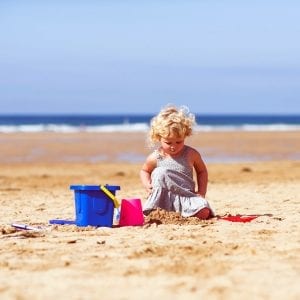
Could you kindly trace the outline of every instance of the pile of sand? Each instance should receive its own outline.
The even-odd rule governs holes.
[[[158,225],[161,224],[185,225],[202,225],[213,221],[200,220],[199,218],[195,217],[190,217],[186,218],[182,217],[179,213],[173,212],[171,212],[158,208],[153,210],[146,216],[145,217],[145,224],[152,224],[154,223]]]

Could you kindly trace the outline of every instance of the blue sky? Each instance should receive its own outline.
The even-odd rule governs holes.
[[[185,104],[195,113],[280,113],[287,114],[300,112],[300,1],[255,0],[251,1],[216,0],[180,1],[172,0],[136,1],[116,0],[80,1],[72,0],[34,1],[0,0],[0,113],[154,113],[167,103]]]

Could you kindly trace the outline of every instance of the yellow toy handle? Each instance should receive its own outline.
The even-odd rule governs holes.
[[[117,199],[105,186],[101,185],[100,184],[100,189],[113,201],[115,209],[116,207],[117,209],[120,205]]]

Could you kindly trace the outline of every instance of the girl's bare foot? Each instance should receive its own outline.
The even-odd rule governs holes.
[[[200,219],[205,220],[209,218],[211,213],[210,209],[206,207],[206,208],[201,209],[201,210],[194,215],[194,217],[198,217]]]

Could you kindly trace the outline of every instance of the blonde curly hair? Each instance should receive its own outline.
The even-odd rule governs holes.
[[[192,127],[196,124],[195,119],[195,115],[189,112],[188,107],[184,106],[177,107],[171,104],[169,104],[160,111],[158,115],[152,118],[150,124],[149,140],[152,145],[156,142],[159,142],[161,138],[166,138],[170,137],[183,138],[190,136],[192,133]]]

